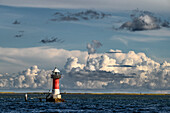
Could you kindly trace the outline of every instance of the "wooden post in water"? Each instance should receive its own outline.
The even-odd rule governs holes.
[[[27,92],[25,95],[25,101],[26,103],[28,98],[27,97]]]
[[[42,102],[42,98],[39,98],[40,102]]]

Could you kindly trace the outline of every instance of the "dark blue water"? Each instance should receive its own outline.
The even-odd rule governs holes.
[[[144,112],[142,113],[151,112],[161,112],[166,113],[170,112],[170,96],[166,95],[164,96],[138,95],[69,95],[65,94],[61,97],[67,101],[68,102],[61,103],[41,102],[36,98],[33,97],[43,96],[42,95],[38,95],[32,94],[28,95],[29,99],[28,98],[29,102],[25,102],[23,94],[7,94],[0,94],[0,112],[10,112],[14,113],[19,112],[25,113],[23,112],[64,112],[68,113],[73,112],[77,113],[78,112],[100,112],[104,113],[111,112]]]

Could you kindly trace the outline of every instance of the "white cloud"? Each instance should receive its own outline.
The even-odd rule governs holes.
[[[62,0],[1,0],[0,3],[2,5],[18,6],[27,7],[37,7],[54,8],[91,8],[106,9],[110,9],[127,10],[132,10],[137,8],[142,9],[148,10],[155,11],[169,12],[170,10],[170,1],[168,0],[144,0],[140,1],[134,0],[98,0]]]
[[[35,64],[34,66],[19,73],[14,75],[6,74],[5,75],[0,77],[1,78],[0,81],[0,85],[1,89],[15,89],[22,88],[22,89],[26,88],[33,89],[37,88],[42,89],[49,89],[51,85],[51,81],[52,82],[50,77],[51,71],[52,70],[47,71],[38,69],[38,68]]]
[[[95,56],[88,59],[86,64],[80,64],[76,58],[70,58],[73,60],[68,59],[66,64],[65,67],[70,67],[65,69],[63,82],[63,88],[84,89],[106,89],[104,90],[111,89],[115,90],[119,89],[130,90],[132,91],[136,89],[137,90],[141,89],[144,90],[161,90],[161,89],[165,90],[169,90],[170,88],[170,78],[169,80],[170,74],[170,66],[169,68],[170,63],[165,62],[161,64],[154,61],[149,58],[143,53],[137,53],[137,54],[133,51],[126,53],[103,54],[102,55],[97,57]],[[123,66],[117,67],[114,66],[115,65],[121,65]],[[73,62],[74,60],[74,65],[71,64],[70,61]],[[69,80],[71,79],[71,83],[66,81]],[[131,65],[133,67],[125,66],[127,65]],[[112,67],[108,65],[113,65]]]
[[[83,52],[76,50],[70,51],[62,49],[58,49],[46,47],[42,47],[24,48],[4,48],[0,47],[0,61],[3,63],[0,63],[0,72],[2,73],[6,73],[6,72],[10,73],[17,72],[17,71],[25,69],[27,67],[38,64],[41,67],[47,69],[54,67],[56,64],[59,68],[63,68],[65,62],[68,57],[72,57],[72,56],[76,57],[80,59],[80,62],[85,62],[86,59],[85,59],[88,55],[88,53],[87,52]],[[5,67],[7,68],[4,68]]]

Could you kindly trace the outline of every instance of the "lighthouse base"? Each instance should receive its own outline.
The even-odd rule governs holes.
[[[56,98],[61,99],[61,95],[59,94],[55,95],[53,95],[53,98]]]
[[[64,99],[54,98],[50,98],[45,100],[47,101],[45,102],[65,102]]]
[[[61,99],[61,95],[52,95],[48,98],[47,96],[46,101],[47,102],[65,102],[64,99]]]

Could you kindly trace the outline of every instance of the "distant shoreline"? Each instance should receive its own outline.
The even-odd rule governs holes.
[[[62,94],[66,95],[64,94],[69,95],[170,95],[170,94],[155,93],[60,93]],[[28,92],[24,93],[12,92],[0,92],[0,94],[27,94],[25,93],[30,94],[48,94],[48,92]]]

